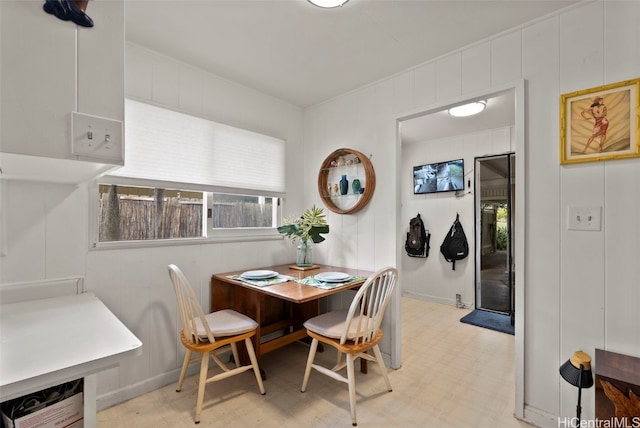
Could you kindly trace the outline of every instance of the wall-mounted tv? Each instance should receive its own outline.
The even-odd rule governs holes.
[[[427,164],[413,167],[413,178],[414,194],[423,194],[464,190],[464,159],[459,159],[450,161]]]

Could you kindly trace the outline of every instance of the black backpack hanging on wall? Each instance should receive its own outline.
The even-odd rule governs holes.
[[[428,257],[430,247],[429,243],[430,239],[430,234],[425,229],[424,224],[419,214],[410,220],[409,232],[407,234],[405,245],[405,249],[408,255],[412,257],[420,257],[424,258]]]
[[[457,214],[454,222],[444,240],[440,248],[440,251],[448,262],[452,262],[452,270],[455,270],[455,264],[456,260],[460,260],[466,258],[468,255],[469,249],[467,239],[461,224],[459,221],[459,214]]]

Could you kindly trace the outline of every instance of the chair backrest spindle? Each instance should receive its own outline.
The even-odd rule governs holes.
[[[175,292],[184,335],[191,343],[215,342],[215,338],[212,333],[201,305],[190,284],[181,270],[175,264],[168,265],[169,273]]]
[[[356,294],[352,302],[348,312],[344,331],[339,342],[343,344],[348,340],[353,340],[356,344],[361,343],[367,343],[373,340],[376,336],[379,330],[385,311],[397,282],[398,274],[395,268],[388,267],[379,270],[366,281],[360,288]]]

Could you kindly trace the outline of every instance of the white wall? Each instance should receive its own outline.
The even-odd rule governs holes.
[[[176,315],[175,296],[168,280],[166,265],[172,262],[180,266],[199,293],[204,307],[209,305],[209,279],[213,273],[290,262],[294,251],[287,241],[277,240],[240,243],[226,243],[129,250],[103,251],[90,251],[87,256],[87,289],[97,292],[99,296],[144,343],[143,355],[135,361],[128,361],[119,368],[98,375],[99,408],[123,400],[127,394],[133,395],[176,380],[176,369],[180,367],[184,350],[178,339],[179,321]],[[284,139],[287,143],[287,178],[301,175],[300,166],[295,160],[302,157],[302,112],[299,108],[134,45],[126,44],[126,96],[215,121]],[[288,180],[288,199],[300,201],[301,187],[293,180]]]
[[[291,262],[295,250],[288,241],[278,240],[237,243],[224,243],[113,250],[88,250],[89,184],[80,186],[3,180],[1,184],[2,208],[2,248],[6,253],[0,260],[0,283],[8,283],[76,276],[85,276],[85,289],[95,293],[143,343],[143,352],[141,356],[124,361],[121,366],[98,374],[98,410],[177,380],[185,349],[178,341],[179,324],[176,311],[175,296],[168,277],[167,264],[174,263],[181,267],[200,296],[203,307],[208,307],[210,276],[215,273]],[[209,74],[133,45],[126,45],[126,90],[127,96],[227,124],[285,139],[287,143],[287,177],[296,177],[302,174],[298,159],[302,157],[302,110],[295,106]],[[301,210],[301,184],[290,178],[287,191],[291,210]]]
[[[636,188],[640,178],[640,158],[566,166],[559,165],[559,96],[564,93],[640,77],[640,1],[594,1],[491,38],[305,110],[306,182],[307,203],[315,202],[315,168],[327,153],[344,145],[371,155],[379,182],[369,207],[358,214],[330,219],[349,238],[349,245],[331,241],[325,250],[329,259],[369,267],[395,261],[396,251],[402,251],[406,218],[399,218],[399,151],[396,139],[395,120],[417,110],[459,101],[469,94],[488,93],[520,79],[527,80],[525,152],[525,183],[517,183],[526,194],[525,231],[526,266],[525,279],[515,293],[524,293],[524,325],[515,327],[523,337],[524,371],[517,376],[518,388],[522,391],[524,406],[515,411],[542,426],[557,427],[556,417],[575,415],[576,390],[560,379],[557,368],[579,348],[594,356],[596,347],[640,357],[640,265],[636,262],[640,257],[640,193]],[[603,207],[603,229],[598,232],[566,231],[566,212],[569,205],[594,205]],[[594,418],[594,388],[583,391],[583,418]]]
[[[474,306],[475,274],[474,265],[475,243],[473,231],[475,221],[473,188],[475,180],[474,158],[479,156],[508,153],[516,150],[512,145],[512,128],[507,127],[491,130],[402,145],[399,175],[401,206],[399,218],[401,223],[400,236],[403,246],[409,227],[409,220],[419,213],[431,235],[429,258],[416,258],[407,256],[405,251],[401,248],[402,295],[424,299],[455,306],[455,294],[461,294],[462,302],[468,307]],[[465,168],[465,192],[413,195],[413,166],[444,161],[464,158]],[[457,214],[460,216],[460,220],[469,244],[469,257],[456,262],[454,271],[451,264],[444,259],[439,249]],[[472,188],[467,187],[468,180]]]

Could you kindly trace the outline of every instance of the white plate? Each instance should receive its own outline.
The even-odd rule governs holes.
[[[272,278],[278,275],[278,273],[274,271],[268,270],[252,270],[254,271],[249,271],[243,272],[240,276],[247,279],[267,279]]]
[[[326,272],[315,275],[315,278],[321,281],[328,282],[343,282],[348,280],[352,278],[352,276],[348,274],[340,272]]]

